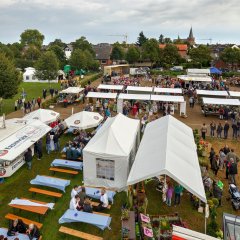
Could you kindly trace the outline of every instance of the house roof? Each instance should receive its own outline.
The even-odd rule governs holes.
[[[174,46],[176,46],[179,52],[180,51],[187,51],[188,49],[188,48],[187,44],[174,44]],[[166,46],[166,44],[161,44],[158,46],[162,49],[164,49]]]
[[[95,51],[97,61],[98,60],[109,60],[110,58],[110,57],[112,50],[112,46],[110,44],[106,43],[100,43],[102,44],[98,44],[93,46],[93,50]]]

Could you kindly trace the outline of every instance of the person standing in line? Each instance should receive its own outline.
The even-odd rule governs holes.
[[[180,204],[181,200],[181,196],[183,191],[183,187],[179,184],[175,186],[174,191],[175,195],[174,204],[175,206]]]
[[[238,128],[236,121],[234,120],[232,124],[233,133],[232,138],[237,140],[237,136]]]
[[[222,134],[223,128],[220,122],[217,127],[217,138],[222,138]]]
[[[209,158],[211,167],[212,170],[213,168],[213,160],[215,156],[215,153],[214,148],[211,147]]]
[[[229,167],[229,171],[230,183],[236,185],[237,187],[236,178],[237,173],[238,175],[238,170],[237,163],[233,161],[235,160],[232,158],[230,160]]]
[[[50,142],[51,138],[50,140],[50,133],[47,133],[46,138],[46,148],[47,154],[50,154],[51,149]]]
[[[210,124],[210,136],[213,137],[215,136],[216,125],[214,121],[213,120]]]
[[[229,128],[230,127],[228,121],[225,121],[224,128],[223,127],[224,133],[224,138],[227,139],[228,138],[228,134]]]
[[[40,139],[37,143],[37,148],[38,160],[41,160],[42,156],[42,139]]]
[[[207,127],[205,123],[204,122],[201,128],[201,134],[204,141],[206,139]]]
[[[55,133],[53,138],[55,151],[60,151],[59,136],[59,134],[57,133]]]

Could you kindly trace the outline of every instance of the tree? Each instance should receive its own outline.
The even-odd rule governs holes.
[[[147,40],[143,45],[142,48],[142,55],[143,59],[152,61],[151,62],[151,66],[152,65],[157,62],[159,62],[161,52],[159,46],[159,44],[157,40],[152,38],[152,39]]]
[[[178,50],[176,46],[172,44],[167,44],[165,48],[163,50],[163,56],[162,61],[164,65],[175,65],[179,63],[181,58],[180,53],[179,55]]]
[[[192,61],[199,63],[203,66],[208,67],[212,58],[211,57],[211,53],[210,49],[206,46],[205,45],[201,45],[196,48],[192,48],[189,53],[190,57],[191,57]]]
[[[62,50],[65,46],[67,44],[61,41],[63,40],[59,39],[55,39],[53,42],[49,43],[49,46],[58,46],[62,48]]]
[[[131,64],[135,62],[139,61],[140,57],[140,52],[137,47],[133,46],[130,46],[126,54],[126,60]]]
[[[18,91],[18,87],[21,81],[20,79],[20,75],[18,71],[16,69],[13,62],[9,59],[2,53],[0,53],[0,97],[3,98],[12,98]]]
[[[13,53],[15,58],[20,58],[22,57],[21,50],[22,52],[22,47],[20,43],[16,42],[12,44],[9,44],[7,45],[11,50]]]
[[[143,32],[142,30],[139,34],[139,36],[137,40],[137,45],[139,46],[143,46],[143,44],[149,39],[146,37],[145,36]]]
[[[236,64],[237,65],[240,61],[240,50],[235,48],[227,47],[227,49],[226,47],[222,53],[221,52],[220,59],[226,63],[230,64],[232,69],[234,69]]]
[[[4,55],[11,60],[15,59],[14,58],[14,53],[13,52],[7,45],[0,43],[0,53],[6,54]]]
[[[158,40],[160,44],[164,44],[164,35],[162,34],[160,34],[159,39],[160,40]]]
[[[58,75],[59,65],[58,60],[54,52],[50,51],[46,51],[48,52],[43,53],[41,57],[38,60],[35,65],[36,71],[35,75],[38,79],[43,80],[48,80],[50,84],[51,79],[52,80],[53,80],[57,79]]]
[[[33,45],[39,48],[40,49],[43,43],[44,37],[45,36],[38,31],[39,30],[33,29],[26,29],[20,36],[20,40],[22,45],[24,46],[29,45]]]
[[[57,57],[60,65],[61,70],[62,69],[66,63],[66,59],[65,54],[63,48],[58,45],[51,45],[48,50],[51,51],[53,51]]]
[[[167,37],[168,38],[164,38],[164,42],[165,44],[169,44],[173,42],[172,41],[171,38]]]
[[[92,46],[87,40],[86,38],[82,36],[81,38],[77,39],[73,45],[74,50],[78,49],[83,50],[88,50],[94,57],[95,55],[95,53]]]
[[[117,42],[117,44],[116,42],[113,46],[112,52],[110,57],[111,59],[112,60],[123,60],[124,58],[124,51],[121,45]]]
[[[86,55],[83,50],[79,49],[77,49],[73,51],[70,58],[69,62],[70,64],[75,70],[86,69],[87,65],[87,60]]]
[[[25,58],[26,59],[28,60],[35,61],[40,57],[41,53],[41,51],[34,45],[29,45],[24,54]]]

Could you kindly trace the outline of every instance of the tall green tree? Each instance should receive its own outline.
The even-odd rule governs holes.
[[[62,50],[65,46],[67,44],[61,41],[63,40],[59,39],[55,39],[54,41],[49,43],[49,46],[58,46],[62,48]]]
[[[35,76],[40,80],[47,80],[49,81],[57,79],[59,67],[59,63],[57,58],[54,52],[50,51],[46,51],[48,52],[43,53],[41,57],[38,60],[35,65],[36,71]]]
[[[18,87],[21,81],[19,72],[17,71],[15,66],[13,62],[4,55],[6,54],[0,53],[0,98],[10,98],[14,96],[18,91]]]
[[[164,35],[162,34],[160,34],[159,39],[160,40],[158,40],[160,44],[164,44]]]
[[[36,61],[41,55],[41,51],[34,45],[29,45],[27,49],[25,50],[24,55],[25,59],[27,60]]]
[[[164,38],[164,42],[165,44],[169,44],[173,42],[172,41],[171,38],[167,37],[168,38]]]
[[[162,59],[163,65],[174,65],[179,64],[179,63],[181,59],[181,57],[176,46],[172,44],[167,44],[165,48],[163,50],[163,57]]]
[[[135,43],[139,46],[143,46],[143,45],[148,39],[144,34],[142,30],[139,34],[139,36],[137,40],[137,43]]]
[[[220,59],[223,61],[228,64],[230,64],[232,69],[234,70],[234,69],[238,67],[236,65],[240,63],[240,50],[235,48],[227,47],[227,49],[226,47],[222,53],[221,52]]]
[[[14,59],[14,53],[13,52],[7,45],[0,43],[0,53],[6,54],[5,55],[6,57],[12,60]]]
[[[121,44],[117,43],[116,42],[113,46],[112,52],[110,57],[112,61],[113,60],[123,60],[125,56],[123,55],[125,55],[123,47],[122,48]]]
[[[51,45],[48,49],[49,51],[53,51],[57,57],[60,65],[60,67],[62,70],[65,64],[66,66],[66,58],[63,48],[58,45]]]
[[[20,41],[23,46],[29,45],[33,45],[39,48],[40,49],[43,43],[44,37],[44,35],[37,30],[35,29],[26,29],[20,36]]]
[[[94,51],[91,43],[89,43],[87,39],[83,36],[82,37],[76,40],[73,45],[74,50],[79,49],[85,51],[83,50],[87,50],[94,56],[95,56],[95,52]]]
[[[202,67],[203,66],[206,67],[210,66],[210,62],[212,58],[211,57],[211,51],[208,46],[203,45],[201,45],[196,48],[192,48],[189,52],[189,54],[193,62],[200,63]]]
[[[126,54],[126,60],[131,64],[140,60],[140,53],[139,49],[135,46],[130,46],[128,49],[127,53]]]
[[[86,69],[87,67],[88,62],[87,59],[86,55],[83,50],[79,49],[77,49],[73,51],[70,58],[69,62],[70,64],[75,70]]]

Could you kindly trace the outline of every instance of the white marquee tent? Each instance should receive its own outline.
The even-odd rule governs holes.
[[[86,146],[83,151],[83,165],[84,185],[93,186],[112,188],[119,190],[126,188],[128,174],[136,153],[139,142],[140,126],[140,121],[128,118],[121,114],[119,114],[112,118],[108,118],[106,121]]]
[[[65,94],[77,94],[83,91],[84,89],[85,88],[77,87],[68,87],[68,88],[61,91],[60,92],[60,93]]]
[[[123,90],[124,86],[122,85],[114,85],[100,84],[98,87],[98,89],[102,89],[105,90],[103,89],[110,90],[116,90],[120,91]]]
[[[118,99],[129,100],[150,100],[151,98],[152,97],[148,94],[126,94],[123,93],[119,94],[119,95]]]
[[[201,90],[197,89],[196,91],[197,95],[213,96],[226,97],[228,96],[228,92],[226,91],[221,91],[205,90]]]
[[[86,97],[93,98],[97,98],[112,99],[116,99],[117,95],[117,93],[113,93],[97,92],[88,92],[87,96]]]
[[[51,110],[45,109],[38,109],[28,114],[23,117],[24,120],[31,120],[29,119],[35,120],[39,120],[44,123],[47,124],[49,124],[57,120],[60,116],[61,115],[57,112]]]
[[[151,95],[151,100],[154,101],[169,102],[177,102],[181,103],[184,102],[184,98],[183,96],[179,96],[165,95]]]
[[[133,86],[128,86],[126,89],[129,94],[129,91],[138,92],[147,92],[151,93],[153,89],[153,87],[147,87]]]
[[[212,82],[212,78],[208,76],[203,77],[199,76],[182,75],[178,75],[177,78],[182,80],[184,81],[188,81],[203,82]]]
[[[102,122],[103,118],[99,113],[94,112],[82,111],[83,112],[79,112],[72,115],[66,119],[65,120],[67,127],[71,127],[77,129],[85,129],[92,128],[97,126]]]
[[[203,104],[218,105],[236,106],[240,106],[240,100],[236,99],[230,99],[214,98],[204,98],[203,96],[202,100],[203,98]]]
[[[128,179],[127,184],[131,185],[150,178],[161,175],[167,175],[169,176],[180,184],[190,192],[206,203],[206,197],[202,180],[200,168],[195,144],[192,129],[172,116],[168,115],[152,122],[147,125]]]
[[[188,75],[195,74],[203,74],[207,75],[210,74],[210,69],[209,68],[207,69],[187,69],[187,73]]]
[[[26,82],[37,82],[38,80],[35,76],[35,68],[30,67],[26,67],[28,68],[25,68],[25,72],[23,74],[23,81]]]
[[[165,93],[178,94],[182,94],[182,89],[180,88],[164,88],[154,87],[154,90],[152,90],[156,93]]]
[[[229,91],[229,95],[232,97],[240,98],[240,92],[234,91]]]

